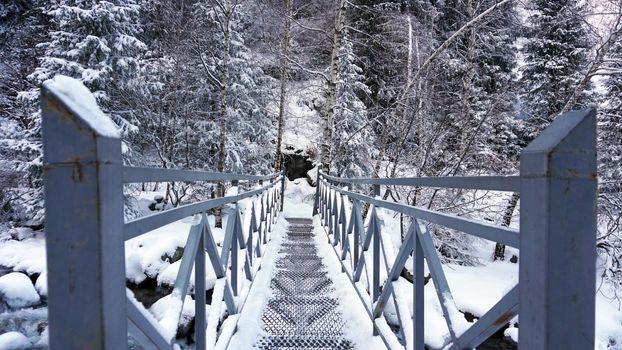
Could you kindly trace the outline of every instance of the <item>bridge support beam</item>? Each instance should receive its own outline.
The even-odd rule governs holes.
[[[520,278],[520,322],[519,343],[521,348],[533,350],[558,349],[594,349],[594,336],[596,236],[596,199],[597,189],[596,166],[596,114],[594,110],[570,111],[560,116],[524,150],[521,157]]]
[[[41,96],[43,131],[45,196],[46,204],[46,240],[48,280],[49,343],[51,349],[118,349],[127,348],[127,336],[123,222],[123,202],[121,141],[113,122],[96,107],[94,99],[88,90],[76,80],[65,77],[57,77],[43,84]]]

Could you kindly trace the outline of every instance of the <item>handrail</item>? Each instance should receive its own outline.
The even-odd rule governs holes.
[[[595,110],[570,111],[560,116],[521,153],[520,176],[444,177],[432,178],[337,178],[318,171],[313,215],[318,215],[336,255],[374,324],[374,333],[381,336],[388,348],[398,340],[382,315],[388,301],[392,296],[400,326],[399,333],[409,349],[421,350],[425,348],[423,323],[424,261],[428,266],[450,336],[441,348],[457,350],[476,347],[505,325],[520,312],[519,346],[528,349],[586,349],[594,347],[594,269],[596,177],[595,128]],[[489,310],[461,334],[455,328],[460,316],[445,275],[429,229],[429,223],[442,226],[520,249],[519,282]],[[409,186],[519,192],[521,196],[520,230],[490,223],[381,199],[380,186]],[[411,218],[411,224],[392,265],[388,261],[377,207],[400,213]],[[393,283],[398,280],[409,256],[413,257],[413,282],[414,313],[411,321],[408,308],[396,298]],[[353,184],[374,185],[374,196],[352,191]],[[362,202],[370,205],[368,219],[363,218]],[[381,254],[387,279],[380,280]]]
[[[462,177],[458,176],[440,177],[419,177],[397,178],[341,178],[324,174],[323,177],[336,183],[357,184],[367,185],[402,186],[435,187],[485,190],[494,191],[499,191],[520,192],[520,176],[470,176]]]
[[[48,276],[49,340],[51,349],[126,349],[128,329],[145,348],[174,349],[175,334],[168,333],[126,288],[125,257],[124,247],[127,240],[183,218],[198,215],[200,220],[191,224],[176,280],[170,297],[172,301],[164,319],[178,323],[194,266],[195,274],[195,333],[196,349],[202,349],[228,343],[230,339],[217,333],[217,325],[222,321],[220,309],[223,301],[229,316],[239,313],[244,304],[249,288],[240,289],[240,282],[252,283],[259,268],[259,263],[283,204],[284,172],[267,175],[250,175],[175,169],[160,169],[123,166],[120,136],[113,122],[98,109],[91,93],[79,82],[70,78],[59,76],[43,84],[41,92],[44,156],[44,177],[46,201],[46,239]],[[127,183],[168,181],[213,182],[231,181],[234,186],[241,181],[257,181],[259,187],[243,193],[192,203],[124,222],[123,185]],[[231,204],[222,210],[227,217],[222,249],[216,245],[207,218],[207,210]],[[217,278],[208,320],[206,314],[206,257]],[[251,201],[244,214],[238,203],[243,200]],[[232,330],[239,317],[227,317],[223,323],[234,322]],[[242,219],[244,215],[251,215],[248,228]]]
[[[325,180],[321,179],[327,186],[345,196],[371,204],[377,207],[384,208],[397,212],[424,220],[431,223],[437,224],[486,239],[491,240],[517,248],[519,245],[519,231],[511,228],[492,224],[488,222],[475,220],[413,206],[380,199],[357,193],[341,189]],[[322,173],[321,178],[326,176]]]
[[[230,173],[179,169],[170,169],[143,167],[133,167],[125,166],[123,169],[123,183],[154,182],[179,181],[191,182],[206,181],[214,182],[217,181],[254,181],[273,180],[282,173],[275,173],[268,175],[250,175]]]
[[[259,189],[246,192],[238,195],[228,196],[191,203],[167,210],[159,213],[155,213],[150,215],[137,218],[124,224],[124,230],[125,240],[130,239],[165,225],[181,219],[185,217],[191,216],[208,210],[213,208],[220,207],[226,204],[232,203],[261,194],[277,185],[281,181],[282,177],[278,177],[275,181]]]

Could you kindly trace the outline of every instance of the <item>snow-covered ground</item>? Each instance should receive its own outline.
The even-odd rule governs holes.
[[[287,114],[285,118],[285,126],[282,142],[282,150],[285,154],[297,150],[303,150],[306,154],[312,158],[319,153],[320,137],[322,133],[320,128],[321,124],[321,118],[317,110],[316,104],[322,97],[322,81],[316,80],[312,80],[299,84],[292,84],[287,106]]]

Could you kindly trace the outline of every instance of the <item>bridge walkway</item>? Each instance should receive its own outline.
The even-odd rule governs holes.
[[[288,218],[289,225],[279,249],[280,256],[277,261],[270,285],[272,296],[268,301],[262,317],[263,330],[268,334],[258,340],[255,347],[262,349],[353,349],[353,343],[344,337],[343,329],[346,322],[337,308],[339,300],[330,295],[335,291],[333,282],[330,278],[318,254],[313,232],[312,219]]]

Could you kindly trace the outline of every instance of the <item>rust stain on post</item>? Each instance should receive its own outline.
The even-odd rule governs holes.
[[[82,165],[80,162],[80,157],[75,157],[72,163],[72,170],[73,168],[72,175],[72,181],[75,182],[81,182],[83,178]]]
[[[494,325],[502,325],[508,323],[513,316],[513,314],[509,312],[506,312],[497,319],[494,323]]]

